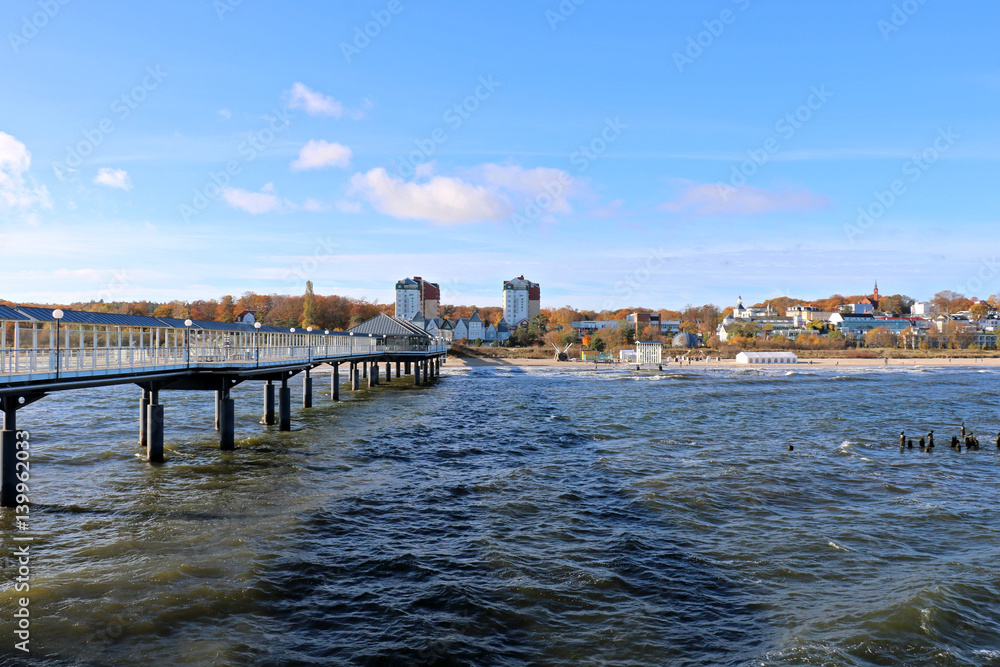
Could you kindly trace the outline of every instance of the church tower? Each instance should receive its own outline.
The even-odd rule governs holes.
[[[880,300],[879,296],[879,292],[877,284],[877,280],[876,279],[874,286],[873,298],[872,299],[874,303],[873,306],[878,309],[879,300]]]

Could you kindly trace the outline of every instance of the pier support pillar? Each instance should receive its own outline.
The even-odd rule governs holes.
[[[420,362],[414,362],[413,367],[414,385],[418,387],[421,383]],[[409,362],[406,363],[409,365]]]
[[[279,390],[279,413],[278,417],[279,425],[279,431],[291,431],[290,416],[290,388],[288,387],[287,378],[283,377],[281,386]]]
[[[334,364],[332,368],[331,379],[331,392],[333,401],[339,401],[340,399],[339,393],[340,387],[340,383],[339,364]]]
[[[3,427],[0,431],[0,507],[16,507],[16,486],[18,482],[16,467],[17,456],[16,408],[12,405],[8,405],[7,401],[14,402],[16,398],[12,397],[4,401],[3,420]]]
[[[140,400],[139,421],[139,446],[142,448],[146,448],[147,444],[147,429],[146,431],[149,400],[149,390],[142,388],[142,396]]]
[[[313,404],[312,398],[313,400],[312,388],[313,380],[308,369],[304,372],[303,387],[303,401],[302,408],[311,408]]]
[[[215,423],[214,427],[216,431],[220,431],[221,409],[221,403],[223,399],[223,390],[215,390]]]
[[[154,463],[160,463],[164,461],[164,407],[158,401],[158,390],[150,390],[150,402],[147,408],[147,461]]]
[[[405,365],[405,374],[410,376],[411,372],[411,362],[406,360]]]
[[[220,397],[219,402],[219,413],[220,449],[226,451],[235,449],[235,401],[231,398],[229,390],[228,389],[218,392]]]
[[[360,371],[356,364],[351,364],[351,377],[352,391],[360,391]]]
[[[274,386],[271,380],[267,380],[264,389],[264,403],[263,414],[260,424],[270,426],[275,424],[275,397]]]
[[[368,378],[368,384],[369,388],[376,386],[378,383],[378,367],[377,363],[370,363],[371,367]]]
[[[362,379],[368,379],[369,375],[368,374],[368,362],[362,362]]]
[[[389,382],[392,380],[392,375],[391,362],[386,362],[386,370],[385,368],[386,381]]]
[[[401,362],[397,361],[396,363],[395,374],[397,378],[401,377]]]

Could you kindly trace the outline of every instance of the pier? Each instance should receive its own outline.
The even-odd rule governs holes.
[[[394,363],[397,377],[412,374],[415,385],[429,384],[439,373],[449,346],[410,322],[382,314],[343,332],[241,323],[224,323],[24,307],[12,308],[0,305],[0,412],[4,416],[0,433],[0,506],[13,507],[17,480],[17,411],[55,392],[132,383],[140,387],[137,427],[139,443],[151,463],[163,463],[165,411],[161,391],[215,391],[215,422],[221,450],[234,450],[235,412],[231,389],[247,380],[263,382],[263,411],[260,424],[291,430],[291,379],[302,373],[304,410],[313,406],[313,370],[323,365],[331,367],[331,400],[340,400],[341,364],[348,364],[348,381],[353,391],[359,391],[364,377],[370,388],[380,384],[380,365],[384,364],[384,379],[390,381]]]

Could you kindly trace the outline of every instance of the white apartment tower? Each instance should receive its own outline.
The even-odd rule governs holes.
[[[502,299],[504,312],[503,319],[513,328],[526,325],[536,316],[540,314],[540,285],[527,280],[523,276],[504,282]]]
[[[396,293],[395,316],[401,318],[410,320],[419,313],[426,319],[434,319],[440,317],[440,289],[439,284],[426,281],[417,276],[413,278],[405,278],[396,283]]]

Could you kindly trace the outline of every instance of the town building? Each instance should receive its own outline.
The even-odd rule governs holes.
[[[410,321],[418,312],[425,318],[440,318],[440,288],[439,284],[426,281],[418,276],[413,278],[405,278],[396,283],[396,293],[395,316]]]
[[[540,285],[525,279],[523,275],[512,280],[504,281],[502,292],[503,317],[511,328],[516,328],[528,325],[532,319],[540,314]]]

